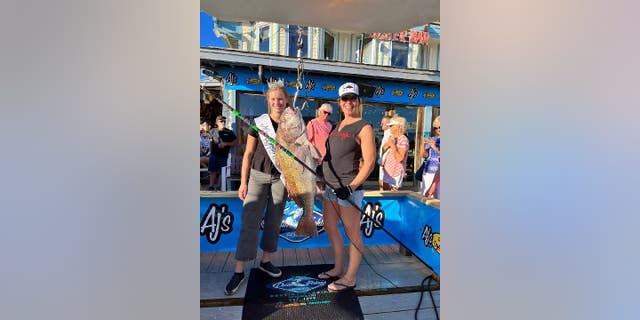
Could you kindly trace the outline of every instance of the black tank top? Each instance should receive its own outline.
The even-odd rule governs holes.
[[[327,153],[324,159],[323,166],[323,173],[326,180],[331,186],[338,187],[347,186],[355,177],[358,173],[359,169],[359,164],[362,157],[361,145],[356,142],[356,137],[365,125],[372,125],[366,121],[362,119],[350,124],[346,125],[339,131],[341,123],[335,126],[329,135],[326,144]]]

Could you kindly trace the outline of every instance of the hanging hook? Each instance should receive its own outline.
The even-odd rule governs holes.
[[[297,98],[299,94],[300,89],[302,89],[302,80],[303,66],[302,55],[303,41],[302,37],[303,33],[302,28],[299,24],[298,26],[297,33],[298,37],[297,46],[297,61],[298,63],[297,68],[296,91],[293,99],[292,108],[294,108],[296,104]]]

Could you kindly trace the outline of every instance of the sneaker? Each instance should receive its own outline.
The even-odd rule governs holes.
[[[261,262],[259,266],[259,269],[263,271],[272,277],[277,278],[281,276],[282,272],[279,268],[275,266],[269,261],[270,262]]]
[[[228,283],[225,289],[225,295],[232,295],[236,293],[244,280],[244,272],[240,273],[234,273],[234,274]]]
[[[209,187],[208,186],[206,190],[209,191],[215,191],[215,188],[210,186]]]

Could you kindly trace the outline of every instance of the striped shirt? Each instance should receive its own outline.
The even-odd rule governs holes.
[[[397,177],[405,174],[406,162],[407,162],[408,152],[407,152],[402,160],[398,161],[395,156],[391,153],[391,150],[389,150],[387,155],[383,159],[383,168],[389,175],[393,177]],[[404,149],[409,150],[409,140],[404,134],[396,139],[396,146],[398,150]]]

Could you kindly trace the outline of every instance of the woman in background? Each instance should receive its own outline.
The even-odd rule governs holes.
[[[394,117],[387,124],[390,128],[391,135],[386,143],[382,147],[385,153],[382,164],[383,172],[383,190],[388,190],[397,191],[401,186],[406,172],[406,165],[409,148],[409,139],[404,135],[406,124],[405,118],[401,117]]]
[[[333,111],[332,105],[328,103],[324,103],[316,110],[316,118],[312,119],[307,125],[307,133],[309,141],[313,144],[322,156],[319,160],[318,170],[316,170],[316,174],[322,174],[321,165],[322,159],[326,153],[326,147],[325,145],[330,133],[333,128],[333,124],[329,120]],[[320,192],[324,191],[324,185],[322,182],[321,176],[318,176],[317,185]]]
[[[432,185],[436,174],[439,170],[440,164],[440,117],[434,118],[433,125],[433,138],[427,139],[422,150],[421,155],[425,159],[426,163],[423,170],[423,176],[421,184],[421,194],[427,197],[427,193]],[[438,197],[439,193],[436,186],[433,196]]]

